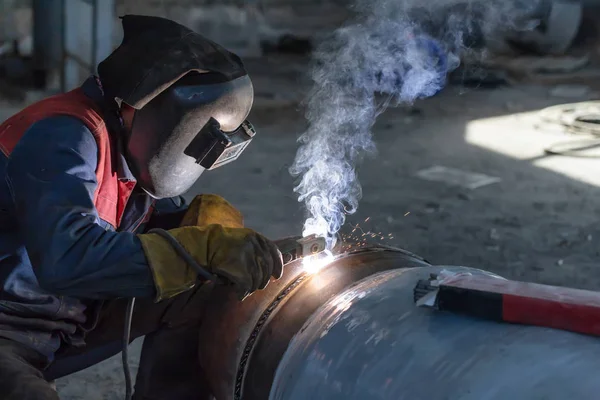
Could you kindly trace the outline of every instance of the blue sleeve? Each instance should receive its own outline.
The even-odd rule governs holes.
[[[97,161],[97,145],[91,132],[81,121],[70,117],[60,116],[46,119],[34,124],[22,138],[9,157],[7,168],[7,179],[15,205],[18,224],[35,274],[41,287],[54,294],[81,298],[104,299],[119,297],[153,297],[155,292],[152,275],[139,240],[134,233],[105,231],[98,223],[99,218],[93,202],[93,197],[97,184],[95,172]]]
[[[171,198],[161,199],[156,202],[154,211],[147,225],[143,227],[143,231],[147,231],[155,228],[159,228],[167,230],[179,227],[182,220],[188,208],[187,201],[181,196]]]

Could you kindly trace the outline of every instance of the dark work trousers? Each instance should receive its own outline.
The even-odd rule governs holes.
[[[203,378],[203,373],[198,361],[198,329],[209,287],[200,285],[195,289],[156,304],[150,299],[137,299],[134,310],[131,335],[131,340],[145,335],[140,365],[136,379],[134,399],[207,400],[212,399]],[[120,352],[121,348],[127,299],[118,299],[103,303],[97,326],[86,335],[86,347],[76,348],[63,347],[57,354],[55,361],[45,370],[45,357],[11,340],[0,339],[0,400],[59,400],[58,394],[48,382],[95,364]]]

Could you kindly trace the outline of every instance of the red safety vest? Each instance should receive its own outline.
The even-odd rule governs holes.
[[[96,171],[97,185],[94,195],[94,203],[100,218],[112,225],[116,230],[119,226],[128,200],[137,182],[119,180],[116,171],[116,147],[115,138],[111,135],[95,103],[79,88],[67,93],[56,95],[38,102],[26,108],[10,118],[0,125],[0,150],[8,157],[26,131],[37,121],[53,116],[64,115],[74,117],[82,121],[92,133],[98,146],[98,155]]]

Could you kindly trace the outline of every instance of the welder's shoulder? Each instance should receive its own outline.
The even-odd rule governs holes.
[[[19,141],[16,146],[11,157],[20,155],[26,157],[29,155],[33,157],[43,158],[48,157],[52,158],[57,157],[69,157],[69,155],[85,160],[91,167],[95,168],[97,161],[98,147],[95,139],[92,133],[84,122],[74,117],[60,115],[43,119],[32,124]]]

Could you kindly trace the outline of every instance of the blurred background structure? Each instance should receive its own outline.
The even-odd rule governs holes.
[[[524,12],[520,19],[535,21],[526,31],[513,30],[475,33],[460,56],[461,66],[448,76],[448,87],[432,98],[388,109],[372,128],[379,153],[360,165],[358,173],[364,194],[357,213],[347,219],[346,233],[407,249],[437,264],[483,268],[512,279],[600,290],[600,44],[599,40],[600,0],[541,0],[538,8]],[[187,196],[208,192],[223,195],[245,214],[247,225],[273,238],[299,234],[306,216],[293,191],[294,182],[288,171],[297,150],[297,138],[306,128],[303,103],[311,88],[310,67],[311,54],[318,42],[354,15],[351,0],[0,0],[0,121],[41,97],[76,87],[121,40],[121,27],[117,16],[129,13],[162,16],[181,22],[241,55],[254,82],[256,99],[251,119],[259,134],[238,162],[204,175]],[[94,400],[123,398],[121,360],[115,358],[56,382],[63,400]],[[436,0],[461,7],[477,0]],[[520,0],[505,0],[519,8]],[[465,8],[464,19],[470,18],[469,9]]]
[[[117,16],[129,13],[164,16],[194,28],[245,58],[256,58],[273,51],[309,53],[312,45],[352,15],[352,0],[317,0],[227,0],[223,1],[195,0],[0,0],[0,75],[1,89],[13,96],[19,96],[17,88],[42,89],[51,91],[68,90],[78,85],[84,77],[93,72],[98,61],[107,56],[122,38]],[[493,53],[514,52],[516,43],[527,44],[529,50],[547,54],[563,54],[570,49],[586,18],[584,8],[593,9],[600,4],[600,0],[543,0],[535,11],[522,17],[534,19],[538,26],[530,32],[487,32],[480,38]],[[472,4],[475,0],[438,0],[437,2]],[[593,24],[588,21],[587,28],[593,30]],[[506,0],[518,4],[518,0]]]
[[[93,72],[96,64],[111,52],[121,39],[120,25],[116,16],[132,13],[167,17],[194,28],[244,57],[257,57],[263,53],[261,46],[277,45],[277,40],[293,35],[302,38],[314,37],[343,21],[348,12],[343,1],[332,1],[325,4],[315,1],[300,2],[276,0],[218,1],[187,1],[167,0],[161,1],[107,0],[0,0],[0,7],[0,77],[19,84],[37,89],[68,90],[78,85],[84,77]]]

